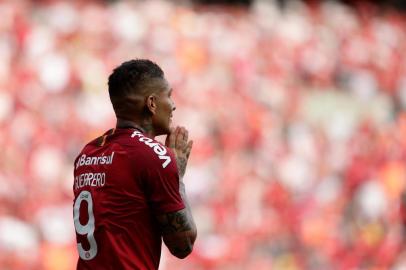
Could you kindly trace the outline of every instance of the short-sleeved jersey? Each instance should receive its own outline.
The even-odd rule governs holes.
[[[121,129],[113,129],[86,145],[76,159],[74,165],[74,181],[73,188],[74,194],[73,213],[79,256],[77,269],[112,269],[116,270],[125,269],[158,269],[161,252],[162,238],[154,216],[183,209],[185,207],[179,192],[179,177],[173,152],[167,147],[145,135],[137,129],[125,128]]]

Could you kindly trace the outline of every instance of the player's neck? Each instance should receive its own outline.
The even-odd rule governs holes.
[[[152,125],[146,122],[141,122],[117,118],[117,121],[116,128],[134,128],[139,130],[146,135],[151,138],[153,138],[155,137],[155,133],[152,127]]]

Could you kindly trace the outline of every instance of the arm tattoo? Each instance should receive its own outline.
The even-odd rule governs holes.
[[[178,171],[180,176],[183,177],[185,173],[187,164],[187,158],[183,156],[182,157],[178,157],[177,159],[177,163]]]
[[[161,226],[162,231],[163,235],[178,232],[182,232],[187,231],[192,229],[191,224],[189,223],[186,209],[182,209],[182,210],[175,212],[165,214],[163,218],[159,220],[158,220]]]

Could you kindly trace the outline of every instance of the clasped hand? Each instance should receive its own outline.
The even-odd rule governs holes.
[[[193,145],[193,141],[188,139],[189,133],[187,129],[183,127],[172,128],[170,134],[166,137],[165,145],[173,150],[175,155],[176,160],[179,174],[180,178],[184,178],[183,177],[185,173],[187,164],[191,151]]]

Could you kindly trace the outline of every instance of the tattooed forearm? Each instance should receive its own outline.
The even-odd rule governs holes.
[[[193,217],[187,196],[186,195],[185,185],[184,185],[183,181],[180,181],[179,184],[179,192],[183,201],[185,205],[186,216],[189,224],[191,225],[191,229],[195,231],[196,231],[196,225],[195,225]]]
[[[180,157],[177,157],[177,164],[178,170],[180,177],[183,177],[185,174],[187,163],[187,158],[184,156]]]
[[[192,229],[191,225],[188,219],[188,214],[186,209],[183,209],[183,210],[171,213],[169,213],[163,216],[158,220],[161,225],[162,233],[163,235],[172,233],[177,232],[182,232],[187,231]]]
[[[192,252],[194,242],[195,242],[197,234],[196,226],[192,215],[190,206],[187,198],[183,181],[188,161],[193,144],[193,141],[188,141],[188,131],[182,127],[177,127],[171,130],[166,139],[165,145],[173,150],[175,155],[179,178],[179,192],[185,207],[185,208],[179,211],[165,214],[157,216],[158,221],[160,226],[163,239],[167,247],[168,247],[172,254],[179,258],[184,258]]]

